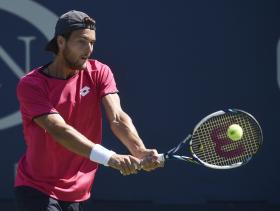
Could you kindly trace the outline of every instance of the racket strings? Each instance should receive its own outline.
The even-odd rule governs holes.
[[[252,155],[256,153],[260,146],[262,137],[259,126],[251,117],[242,113],[233,114],[231,113],[229,114],[228,113],[213,117],[206,121],[201,124],[194,133],[192,139],[192,149],[195,155],[201,160],[212,165],[224,166],[228,166],[237,163],[241,162],[245,162],[250,159]],[[239,141],[230,141],[226,134],[227,128],[232,124],[239,124],[242,128],[244,133],[242,139]]]

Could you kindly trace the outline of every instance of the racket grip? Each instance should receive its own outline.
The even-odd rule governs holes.
[[[157,160],[160,162],[164,162],[165,161],[164,154],[158,154],[158,156]]]

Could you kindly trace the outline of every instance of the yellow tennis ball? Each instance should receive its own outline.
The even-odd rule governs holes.
[[[228,138],[229,138],[234,141],[237,141],[241,139],[243,135],[243,130],[240,125],[237,124],[233,124],[229,126],[227,130],[227,134]]]

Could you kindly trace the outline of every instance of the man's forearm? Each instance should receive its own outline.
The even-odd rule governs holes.
[[[141,169],[140,162],[137,158],[130,155],[120,155],[98,144],[94,144],[91,140],[88,139],[74,128],[66,123],[63,119],[59,114],[49,114],[34,119],[35,123],[50,134],[56,142],[60,144],[67,149],[72,152],[85,157],[89,158],[90,160],[100,164],[114,168],[120,171],[125,175],[136,173],[137,169]]]
[[[64,126],[58,127],[53,131],[52,130],[51,134],[55,140],[70,151],[90,159],[92,161],[102,164],[106,166],[108,165],[108,162],[112,155],[116,154],[116,153],[110,150],[109,150],[98,144],[95,144],[88,139],[72,127],[66,124]]]
[[[145,146],[142,141],[138,134],[136,129],[133,124],[131,118],[124,112],[122,112],[115,120],[110,123],[110,127],[113,132],[117,137],[128,149],[131,153],[133,155],[139,158],[140,158],[144,155],[140,153],[146,149]]]
[[[70,151],[71,151],[82,156],[89,158],[91,151],[95,144],[89,140],[75,129],[69,125],[64,125],[56,128],[50,131],[48,131],[51,135],[58,143],[62,145]]]

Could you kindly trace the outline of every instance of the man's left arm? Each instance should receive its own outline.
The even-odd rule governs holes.
[[[142,168],[147,171],[155,169],[163,165],[157,160],[158,154],[157,150],[153,149],[146,149],[145,145],[139,136],[135,127],[130,117],[122,110],[120,100],[118,94],[107,94],[102,98],[102,102],[105,109],[108,121],[109,121],[110,127],[115,136],[123,143],[133,156],[143,160],[142,164]]]

